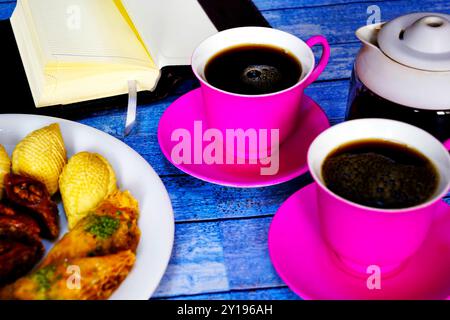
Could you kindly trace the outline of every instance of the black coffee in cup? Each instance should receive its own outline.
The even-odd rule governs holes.
[[[205,69],[205,77],[208,83],[217,88],[232,93],[248,95],[256,95],[273,93],[287,89],[294,85],[300,80],[302,72],[301,64],[293,54],[281,48],[268,45],[249,44],[228,48],[218,53],[207,62]]]
[[[329,154],[322,167],[322,176],[327,187],[336,194],[346,199],[359,204],[371,207],[385,209],[398,209],[412,207],[425,202],[430,199],[437,189],[439,178],[436,168],[430,160],[420,152],[402,144],[383,140],[372,139],[352,142],[339,147]]]

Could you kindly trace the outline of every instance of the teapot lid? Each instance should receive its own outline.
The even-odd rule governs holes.
[[[378,35],[378,43],[381,50],[392,59],[400,63],[413,68],[430,71],[450,71],[450,15],[437,13],[414,13],[397,18],[383,25]]]

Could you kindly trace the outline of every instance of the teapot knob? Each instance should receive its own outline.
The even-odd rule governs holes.
[[[432,15],[428,15],[420,19],[404,30],[403,39],[404,43],[411,49],[422,52],[438,54],[448,52],[450,52],[450,21],[444,17]]]
[[[398,62],[409,67],[429,71],[450,71],[450,15],[434,13],[416,13],[403,16],[395,19],[383,25],[378,35],[378,44],[383,53]]]

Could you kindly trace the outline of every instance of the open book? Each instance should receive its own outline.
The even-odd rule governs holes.
[[[197,45],[204,39],[218,31],[196,0],[18,0],[17,6],[11,19],[11,23],[35,104],[39,107],[73,103],[119,95],[128,92],[128,80],[137,80],[138,91],[152,91],[157,84],[163,67],[190,64],[190,56]]]

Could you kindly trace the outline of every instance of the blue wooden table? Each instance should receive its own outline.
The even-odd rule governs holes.
[[[276,274],[270,262],[267,246],[268,229],[274,214],[280,205],[293,193],[312,181],[308,175],[278,186],[256,189],[236,189],[212,185],[188,176],[172,166],[162,155],[157,140],[157,128],[159,120],[165,109],[181,95],[192,89],[193,83],[184,83],[170,97],[157,103],[140,107],[138,113],[138,125],[130,136],[124,138],[125,111],[100,112],[80,122],[102,130],[122,140],[141,154],[153,167],[161,177],[169,192],[175,212],[176,224],[175,244],[169,267],[154,297],[162,299],[298,299]],[[254,0],[256,4],[273,27],[289,32],[305,40],[316,34],[324,34],[332,45],[332,57],[329,65],[318,81],[307,90],[307,94],[320,104],[326,112],[333,125],[344,119],[350,75],[353,61],[360,46],[354,34],[355,30],[366,23],[375,5],[379,7],[382,20],[389,20],[400,15],[417,11],[434,11],[450,13],[450,0],[398,0],[380,1],[358,0]],[[8,19],[15,6],[15,1],[0,0],[0,19]]]

